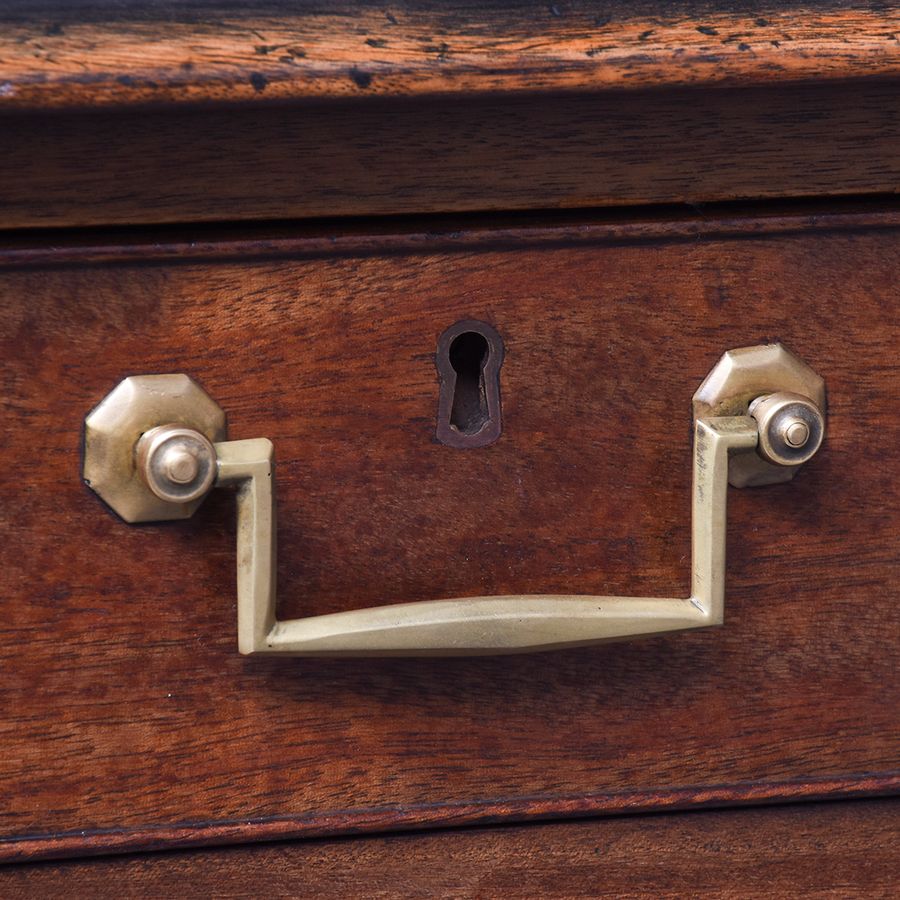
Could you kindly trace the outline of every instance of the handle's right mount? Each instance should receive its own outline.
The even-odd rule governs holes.
[[[791,480],[800,468],[818,450],[824,436],[826,397],[824,380],[804,362],[778,343],[734,349],[724,353],[693,396],[694,419],[714,417],[750,415],[759,423],[760,438],[758,447],[732,454],[729,466],[729,484],[739,488],[781,483]]]

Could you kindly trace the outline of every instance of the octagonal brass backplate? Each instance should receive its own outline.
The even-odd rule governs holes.
[[[214,443],[226,439],[226,419],[224,411],[186,374],[130,376],[121,381],[85,419],[84,480],[113,510],[127,522],[161,521],[188,518],[194,513],[204,498],[187,503],[175,503],[162,500],[150,491],[136,469],[135,446],[143,433],[159,425],[179,424],[198,430]]]
[[[723,355],[695,393],[693,399],[693,417],[737,416],[747,415],[750,403],[758,397],[777,392],[792,392],[812,399],[824,415],[826,400],[824,380],[804,362],[779,343],[730,350]],[[776,466],[762,459],[754,449],[732,455],[729,470],[729,483],[736,487],[757,486],[784,482],[793,479],[800,466]]]

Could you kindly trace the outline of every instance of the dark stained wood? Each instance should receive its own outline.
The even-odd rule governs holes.
[[[191,259],[187,248],[148,246],[106,262],[93,245],[78,263],[69,240],[65,264],[35,267],[20,242],[0,279],[0,371],[3,411],[0,529],[4,624],[0,632],[5,707],[0,724],[3,855],[40,851],[64,832],[65,852],[90,849],[93,830],[164,835],[171,826],[243,827],[229,839],[249,839],[275,817],[293,834],[331,817],[332,828],[453,823],[455,815],[542,816],[622,809],[630,792],[636,807],[743,800],[806,792],[811,796],[896,789],[899,560],[891,537],[900,527],[900,502],[896,288],[900,262],[900,216],[831,218],[827,230],[782,217],[739,225],[683,222],[629,239],[627,225],[581,226],[570,240],[506,232],[500,246],[489,235],[357,239],[358,250],[330,255],[326,241],[303,237],[274,257],[268,244]],[[662,595],[687,590],[691,394],[723,350],[775,338],[783,340],[827,378],[830,428],[823,452],[790,485],[731,493],[727,624],[720,630],[548,655],[466,660],[312,661],[240,658],[235,639],[233,499],[217,492],[189,522],[134,527],[118,521],[80,481],[78,451],[83,415],[128,373],[186,371],[228,410],[231,438],[271,437],[278,459],[280,608],[286,616],[445,596],[535,591]],[[501,375],[503,434],[491,447],[459,451],[436,443],[436,341],[447,326],[466,317],[488,322],[502,335],[506,354]]]
[[[229,2],[83,4],[71,2],[12,2],[0,14],[0,109],[189,102],[293,100],[315,98],[495,93],[774,83],[900,75],[899,16],[894,6],[859,2],[719,3],[532,2],[512,5],[501,0],[405,3],[393,9],[358,2],[241,4]]]
[[[741,89],[644,91],[534,96],[400,99],[306,105],[200,109],[178,108],[0,117],[0,223],[6,228],[278,219],[496,210],[577,208],[642,204],[700,203],[748,198],[821,197],[896,192],[900,183],[900,124],[897,101],[900,83],[859,81],[846,84]]]
[[[629,818],[512,828],[476,829],[364,839],[274,844],[209,853],[200,851],[129,856],[117,860],[69,862],[10,867],[0,871],[0,889],[6,898],[40,898],[64,895],[103,897],[217,896],[372,897],[728,897],[895,897],[900,874],[897,845],[900,834],[899,801],[861,802]]]
[[[687,213],[684,209],[629,210],[627,216],[617,210],[480,216],[406,217],[381,220],[330,220],[324,223],[228,225],[189,227],[28,231],[0,234],[0,267],[21,268],[149,261],[233,262],[251,257],[256,260],[360,257],[375,254],[412,254],[425,250],[433,253],[514,249],[532,246],[546,249],[603,244],[636,244],[661,241],[691,243],[712,237],[724,239],[805,235],[811,233],[894,229],[898,213],[890,204],[855,199],[805,202],[727,205]]]

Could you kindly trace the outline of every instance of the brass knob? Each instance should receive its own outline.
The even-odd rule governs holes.
[[[749,413],[757,421],[759,430],[758,453],[765,461],[782,466],[797,466],[809,460],[819,448],[824,436],[824,415],[817,405],[808,397],[788,392],[778,392],[756,398],[750,405]]]
[[[215,451],[211,442],[200,432],[180,425],[170,424],[156,427],[144,433],[136,445],[136,462],[139,473],[150,490],[159,498],[169,502],[188,503],[205,495],[213,486],[217,472]]]

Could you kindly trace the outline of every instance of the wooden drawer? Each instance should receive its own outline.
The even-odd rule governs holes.
[[[4,428],[0,513],[6,613],[0,646],[6,672],[0,854],[13,860],[53,854],[761,800],[882,793],[897,788],[897,635],[900,563],[891,539],[900,525],[895,295],[900,267],[900,217],[890,208],[832,214],[564,221],[387,232],[220,234],[201,240],[87,236],[45,248],[39,239],[6,243],[0,274]],[[125,374],[186,371],[228,411],[231,438],[269,437],[278,464],[280,609],[287,615],[323,613],[393,601],[528,592],[671,596],[688,590],[691,395],[723,350],[780,339],[824,375],[829,393],[827,445],[790,485],[730,493],[727,622],[722,629],[543,655],[443,660],[304,660],[243,658],[235,649],[234,500],[217,491],[190,521],[129,527],[112,514],[81,481],[79,452],[84,416]],[[489,447],[461,451],[435,441],[437,336],[462,318],[487,321],[503,336],[502,436]]]

